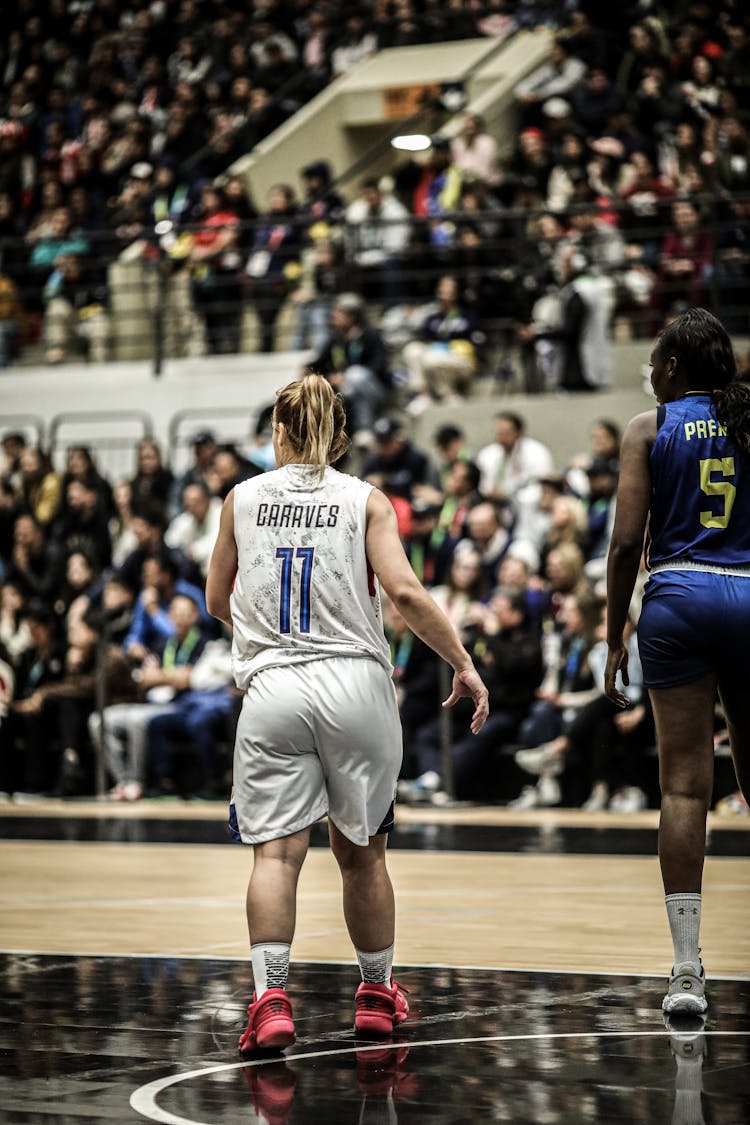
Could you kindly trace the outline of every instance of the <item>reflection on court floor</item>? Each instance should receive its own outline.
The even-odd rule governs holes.
[[[353,965],[294,964],[290,984],[299,1041],[284,1056],[241,1061],[235,1050],[250,986],[246,962],[150,957],[71,957],[7,953],[1,956],[0,1116],[11,1125],[40,1125],[44,1122],[156,1122],[209,1125],[263,1122],[267,1125],[370,1125],[496,1121],[557,1125],[670,1122],[674,1125],[745,1125],[750,1119],[750,981],[713,980],[708,1021],[666,1028],[659,1008],[664,981],[655,978],[404,966],[397,977],[410,991],[411,1017],[397,1040],[384,1044],[355,1040],[351,1027],[357,971]]]

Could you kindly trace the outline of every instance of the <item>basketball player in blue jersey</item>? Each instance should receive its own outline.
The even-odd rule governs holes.
[[[651,380],[658,407],[631,419],[623,437],[616,515],[608,559],[608,656],[605,688],[610,699],[624,707],[627,701],[615,682],[618,669],[627,684],[627,655],[622,635],[646,535],[649,572],[638,629],[639,652],[655,718],[660,767],[661,802],[659,855],[674,953],[673,968],[662,1007],[665,1013],[696,1014],[706,1012],[705,976],[698,952],[706,821],[713,785],[713,723],[717,689],[727,720],[737,778],[745,797],[750,796],[750,467],[750,387],[736,380],[736,367],[730,339],[718,320],[705,310],[692,308],[666,327],[657,338],[651,356]]]
[[[448,707],[467,696],[476,704],[470,727],[476,734],[488,715],[487,691],[450,623],[416,578],[401,547],[393,505],[375,488],[329,467],[346,449],[344,405],[326,380],[315,374],[285,387],[276,398],[272,435],[278,469],[237,485],[226,499],[206,582],[209,611],[233,629],[233,676],[246,693],[237,729],[230,822],[238,839],[254,846],[254,862],[246,899],[255,992],[239,1051],[286,1047],[296,1039],[286,988],[299,873],[308,848],[312,824],[327,813],[331,846],[342,873],[344,916],[363,976],[355,997],[355,1030],[366,1035],[388,1035],[408,1014],[407,1000],[392,977],[395,913],[393,892],[385,863],[387,834],[393,824],[393,800],[402,757],[401,734],[379,596],[379,581],[412,630],[455,669]]]

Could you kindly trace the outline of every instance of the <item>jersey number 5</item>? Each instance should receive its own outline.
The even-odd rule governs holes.
[[[712,473],[719,473],[723,478],[732,477],[735,473],[735,462],[733,456],[724,458],[711,458],[703,459],[699,461],[701,491],[708,496],[723,496],[723,513],[715,514],[710,510],[701,510],[700,515],[700,523],[707,528],[727,528],[736,495],[736,487],[729,479],[713,480]]]
[[[310,603],[311,581],[315,547],[279,547],[276,551],[276,557],[282,560],[280,599],[280,616],[279,633],[284,634],[291,633],[291,594],[294,557],[302,560],[300,583],[299,612],[299,630],[303,633],[310,633]]]

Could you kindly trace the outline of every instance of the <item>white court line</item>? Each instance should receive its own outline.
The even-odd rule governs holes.
[[[207,1122],[200,1122],[167,1112],[157,1105],[156,1098],[164,1090],[183,1081],[246,1067],[259,1067],[271,1065],[282,1060],[278,1055],[272,1058],[214,1065],[189,1072],[173,1074],[153,1081],[136,1089],[130,1097],[130,1107],[149,1120],[164,1125],[213,1125]],[[613,1038],[639,1038],[666,1037],[673,1033],[666,1030],[654,1031],[625,1031],[560,1033],[539,1033],[423,1040],[393,1044],[393,1048],[406,1047],[410,1049],[425,1046],[443,1046],[497,1042],[510,1042],[566,1039],[571,1040]],[[382,1051],[385,1044],[380,1043],[369,1046],[357,1046],[310,1052],[284,1056],[287,1063],[372,1051]],[[703,1031],[702,1035],[717,1037],[741,1037],[750,1036],[750,1031]]]

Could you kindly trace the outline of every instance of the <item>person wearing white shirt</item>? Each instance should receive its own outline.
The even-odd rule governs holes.
[[[514,538],[525,539],[525,526],[536,508],[540,492],[539,479],[553,475],[554,465],[552,454],[544,444],[525,435],[525,422],[518,414],[504,410],[495,417],[495,441],[480,450],[475,459],[480,471],[480,491],[485,497],[498,501],[508,501],[511,505],[516,519]]]
[[[359,197],[350,204],[346,212],[346,233],[347,255],[361,273],[362,292],[366,292],[374,286],[378,292],[371,294],[389,300],[396,298],[400,258],[407,250],[410,239],[410,216],[408,210],[394,195],[384,192],[376,179],[368,179],[362,184]]]
[[[183,510],[170,523],[165,534],[165,543],[171,548],[179,549],[200,568],[202,575],[206,576],[211,555],[218,533],[221,515],[222,503],[221,499],[212,495],[206,485],[200,481],[186,485],[183,494]]]

